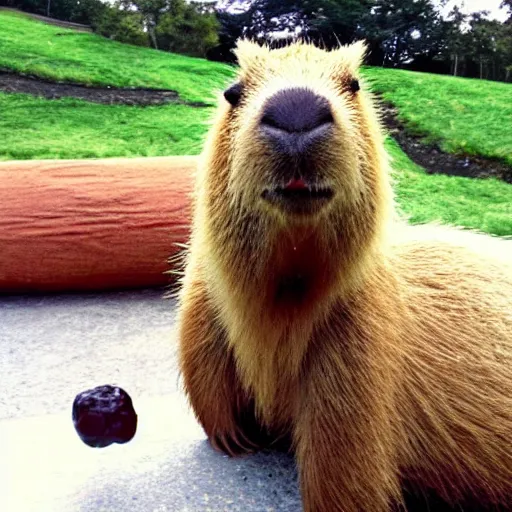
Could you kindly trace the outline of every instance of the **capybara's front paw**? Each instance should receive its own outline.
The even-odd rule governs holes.
[[[260,445],[245,436],[241,431],[234,430],[230,432],[219,433],[209,438],[210,443],[215,450],[226,454],[232,457],[240,456],[256,452],[265,447]]]
[[[269,431],[263,427],[257,427],[253,426],[253,428],[234,428],[232,431],[219,433],[209,436],[210,443],[215,450],[222,452],[232,457],[254,453],[261,450],[267,449],[284,452],[291,452],[292,443],[289,434],[284,434],[278,435]]]

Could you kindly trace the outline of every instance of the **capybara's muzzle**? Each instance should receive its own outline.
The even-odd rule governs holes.
[[[280,155],[299,159],[314,152],[318,146],[329,134],[334,124],[334,120],[328,100],[305,87],[294,87],[280,90],[268,99],[263,107],[260,123],[260,132],[270,147]]]

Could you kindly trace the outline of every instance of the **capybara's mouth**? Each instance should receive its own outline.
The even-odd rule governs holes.
[[[262,194],[263,199],[280,207],[292,213],[305,214],[311,214],[318,210],[325,204],[333,198],[334,192],[331,187],[324,185],[317,185],[309,184],[301,179],[292,179],[284,186],[279,186],[265,189]]]

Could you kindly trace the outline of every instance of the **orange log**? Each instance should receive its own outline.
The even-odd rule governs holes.
[[[186,243],[189,233],[191,209],[190,199],[197,157],[163,157],[159,158],[80,160],[13,161],[0,163],[0,293],[101,290],[146,287],[169,284],[172,280],[165,272],[171,269],[167,259],[177,252],[176,242]]]

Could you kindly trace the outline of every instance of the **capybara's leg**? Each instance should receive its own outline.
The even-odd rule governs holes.
[[[347,348],[338,343],[336,347],[321,347],[313,349],[307,369],[296,426],[295,436],[298,464],[305,512],[389,512],[393,503],[400,502],[400,491],[389,418],[386,404],[387,382],[378,387],[379,376],[371,375],[377,365],[373,362],[341,353]]]
[[[273,442],[272,435],[256,418],[253,398],[242,387],[238,378],[234,358],[231,350],[228,346],[223,328],[219,325],[205,289],[200,283],[195,283],[193,287],[185,291],[185,299],[182,306],[179,336],[180,344],[180,365],[186,391],[197,418],[202,425],[213,447],[232,456],[248,453],[267,446]]]
[[[300,420],[297,441],[297,458],[300,472],[301,488],[305,512],[388,512],[396,496],[396,487],[394,469],[382,447],[368,427],[362,418],[352,418],[351,431],[339,427],[340,423],[348,420],[339,416],[339,407],[319,402],[311,406],[317,413],[312,411]]]

